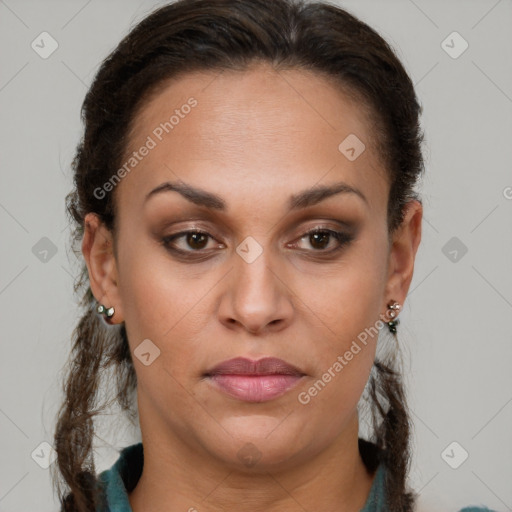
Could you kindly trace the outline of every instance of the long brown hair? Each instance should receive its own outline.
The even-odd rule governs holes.
[[[95,193],[121,166],[131,124],[141,106],[167,79],[192,71],[205,70],[246,69],[251,63],[261,60],[272,64],[275,69],[307,69],[334,80],[342,91],[355,95],[362,107],[369,109],[374,122],[372,128],[391,185],[387,208],[388,234],[392,234],[402,222],[407,202],[418,197],[414,188],[424,168],[421,147],[423,137],[419,122],[421,109],[410,78],[392,49],[373,29],[341,8],[326,3],[295,0],[181,0],[159,8],[136,25],[102,64],[84,100],[81,113],[85,128],[73,161],[74,188],[66,198],[67,211],[74,224],[72,243],[78,256],[77,244],[82,240],[85,214],[93,211],[114,234],[117,227],[113,193],[100,197]],[[75,285],[84,312],[73,334],[73,343],[63,387],[65,398],[58,415],[54,441],[57,459],[52,476],[63,510],[83,512],[95,510],[99,503],[92,446],[95,433],[94,420],[110,403],[116,403],[132,418],[136,416],[135,393],[137,382],[124,325],[107,326],[96,316],[86,268],[84,264]],[[372,415],[372,433],[369,440],[378,447],[378,460],[386,466],[386,499],[390,511],[411,511],[416,497],[407,487],[406,481],[410,459],[410,422],[400,373],[392,355],[386,359],[375,360],[367,387]],[[99,399],[109,375],[116,379],[111,401]]]

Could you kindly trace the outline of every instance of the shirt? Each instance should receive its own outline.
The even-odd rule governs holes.
[[[143,463],[143,447],[142,442],[123,448],[119,457],[111,468],[100,473],[98,479],[107,508],[98,508],[96,512],[133,512],[127,494],[134,489],[142,473]],[[361,512],[388,512],[385,502],[385,468],[383,464],[378,465],[368,498]],[[495,512],[487,508],[474,507],[466,507],[458,512]]]

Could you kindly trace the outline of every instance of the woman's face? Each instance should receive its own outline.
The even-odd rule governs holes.
[[[117,309],[113,322],[125,322],[138,381],[139,413],[143,435],[176,440],[194,452],[229,465],[246,464],[251,457],[262,467],[281,467],[309,458],[337,442],[347,432],[357,435],[357,405],[374,360],[379,320],[391,298],[403,303],[412,270],[408,264],[395,268],[387,232],[386,215],[389,186],[385,172],[371,141],[370,125],[361,108],[320,77],[298,69],[276,72],[261,64],[241,73],[232,71],[190,74],[170,83],[142,107],[135,121],[121,179],[115,190],[119,218],[114,255],[102,261],[103,277],[90,279],[95,296]],[[241,368],[226,370],[230,375],[210,372],[218,364],[237,357],[256,360],[268,357],[278,358],[298,369],[298,375],[239,375]],[[325,187],[337,189],[337,193],[322,193]],[[339,241],[330,231],[340,233]]]

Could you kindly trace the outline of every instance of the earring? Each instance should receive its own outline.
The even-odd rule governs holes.
[[[387,316],[392,319],[387,322],[388,328],[392,334],[396,334],[397,332],[396,326],[399,324],[399,320],[397,316],[401,307],[399,303],[395,301],[391,301],[388,305],[388,309]]]
[[[114,307],[106,308],[104,305],[100,304],[99,303],[96,309],[97,313],[101,315],[102,314],[109,318],[110,318],[114,315],[115,311]]]

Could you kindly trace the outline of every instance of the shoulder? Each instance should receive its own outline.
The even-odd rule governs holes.
[[[135,486],[142,473],[143,461],[143,447],[141,442],[127,447],[121,450],[119,457],[110,469],[105,470],[98,475],[98,484],[100,489],[101,503],[96,512],[108,512],[112,511],[121,512],[131,512],[128,494]]]
[[[474,506],[469,506],[468,507],[464,507],[464,508],[459,510],[459,512],[497,512],[493,510],[486,507]]]

